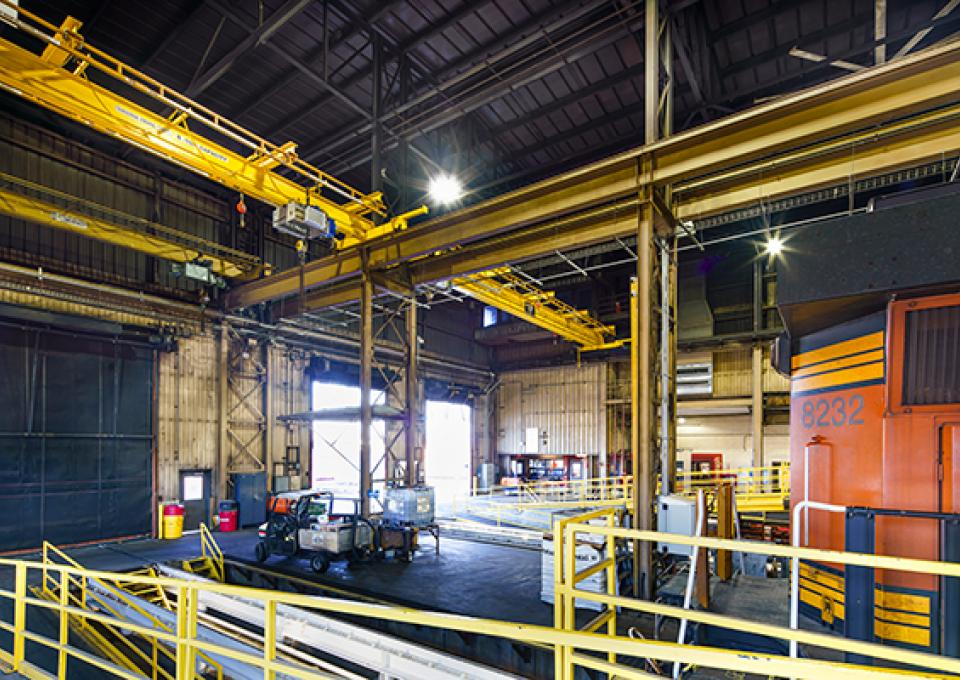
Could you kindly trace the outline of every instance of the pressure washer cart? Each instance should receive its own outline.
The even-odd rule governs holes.
[[[327,491],[302,491],[283,493],[268,499],[268,521],[259,528],[260,539],[255,548],[256,559],[262,562],[272,555],[280,555],[288,558],[309,557],[311,568],[317,573],[325,573],[333,561],[356,561],[376,553],[376,530],[369,521],[361,516],[358,499],[335,499],[333,494]],[[338,505],[352,504],[352,512],[334,514],[335,500]]]

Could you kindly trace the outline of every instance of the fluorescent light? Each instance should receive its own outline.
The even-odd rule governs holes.
[[[455,176],[442,174],[430,179],[429,192],[434,202],[445,205],[452,204],[461,198],[462,194],[462,186],[460,182]]]
[[[775,236],[768,239],[765,245],[765,250],[766,254],[775,257],[782,254],[784,245],[782,240],[778,237]]]

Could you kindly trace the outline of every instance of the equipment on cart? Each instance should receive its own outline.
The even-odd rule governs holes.
[[[372,523],[360,515],[357,499],[336,499],[330,491],[302,491],[286,493],[271,497],[268,502],[268,519],[259,529],[260,540],[255,549],[256,559],[262,562],[272,555],[288,557],[310,556],[311,568],[318,573],[326,572],[332,561],[361,559],[377,552],[376,541],[378,532]],[[335,505],[351,505],[349,511],[335,513]]]
[[[256,559],[262,562],[272,555],[280,555],[288,558],[309,556],[312,569],[318,573],[326,572],[332,562],[343,560],[354,561],[371,557],[394,557],[409,562],[419,547],[419,531],[427,531],[434,537],[439,555],[439,530],[434,521],[435,511],[434,488],[419,486],[415,487],[388,487],[385,492],[383,517],[374,519],[363,518],[358,499],[335,498],[333,492],[317,490],[287,492],[270,497],[268,501],[268,520],[259,529],[260,540],[255,549]]]

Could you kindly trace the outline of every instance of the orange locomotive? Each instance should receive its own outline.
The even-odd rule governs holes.
[[[946,254],[926,250],[933,271],[910,271],[917,263],[896,264],[905,247],[921,248],[926,237],[936,243],[938,231],[929,213],[941,214],[952,231],[960,199],[942,198],[933,202],[910,202],[882,211],[836,220],[799,235],[778,266],[781,311],[790,336],[779,339],[774,362],[791,380],[790,414],[792,506],[804,498],[848,507],[845,515],[810,509],[808,529],[796,526],[802,546],[960,562],[960,513],[960,484],[960,294],[954,282],[960,278],[957,254],[949,252],[960,240],[951,234]],[[801,613],[852,636],[952,655],[960,655],[960,589],[953,579],[877,570],[868,583],[873,584],[872,619],[869,599],[847,603],[851,574],[838,565],[804,562],[800,571]],[[867,635],[851,635],[848,618],[859,616]],[[910,221],[920,212],[926,233],[910,232]],[[851,524],[851,508],[858,511],[866,523]]]

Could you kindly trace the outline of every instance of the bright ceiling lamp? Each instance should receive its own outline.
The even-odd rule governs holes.
[[[445,205],[449,205],[454,203],[460,199],[463,193],[461,182],[455,177],[451,175],[442,174],[436,176],[430,180],[429,189],[429,193],[433,201],[438,204]]]
[[[782,240],[778,236],[773,236],[767,240],[764,247],[766,254],[772,257],[778,257],[783,251],[784,245]]]

